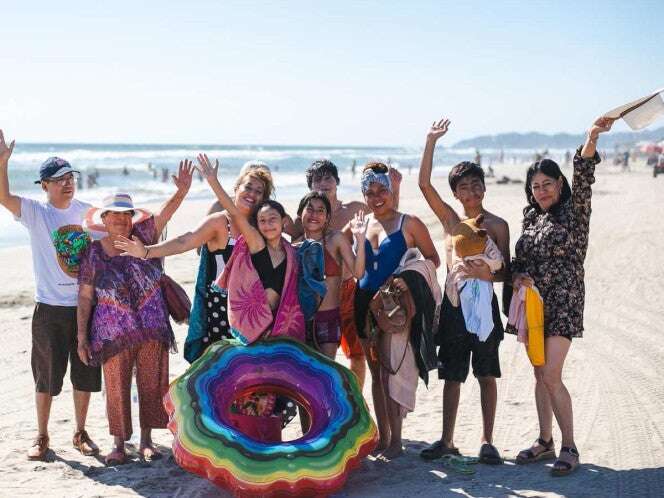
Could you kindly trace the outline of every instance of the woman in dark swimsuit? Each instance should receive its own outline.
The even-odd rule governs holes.
[[[305,239],[322,242],[324,252],[324,268],[326,293],[315,314],[313,336],[314,345],[324,354],[334,360],[341,339],[340,296],[342,271],[343,265],[349,268],[355,278],[361,278],[364,273],[365,257],[365,238],[367,226],[363,211],[358,212],[350,223],[350,229],[357,248],[357,255],[354,255],[350,242],[340,231],[328,229],[331,216],[331,205],[325,194],[313,191],[304,196],[299,205],[297,215],[301,218]]]
[[[388,373],[381,365],[381,361],[370,348],[366,329],[370,300],[397,268],[405,252],[410,248],[418,248],[424,257],[432,261],[437,268],[440,263],[439,257],[426,226],[421,220],[414,216],[401,213],[395,208],[391,182],[387,166],[381,163],[368,163],[364,168],[361,185],[365,201],[372,213],[369,218],[365,244],[365,272],[363,277],[359,280],[354,302],[357,331],[365,350],[367,360],[372,376],[372,393],[380,439],[378,448],[385,458],[393,458],[402,454],[401,435],[402,418],[399,405],[388,396]],[[402,279],[396,278],[393,284],[403,290],[408,290]],[[389,359],[383,359],[383,363],[388,363]]]

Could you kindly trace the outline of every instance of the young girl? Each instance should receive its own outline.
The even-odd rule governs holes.
[[[349,240],[339,231],[328,229],[331,216],[331,206],[327,197],[321,192],[312,191],[303,197],[299,205],[297,214],[301,218],[305,239],[319,241],[323,246],[326,293],[313,318],[313,344],[324,354],[334,360],[341,338],[340,317],[339,313],[342,270],[344,265],[350,269],[355,278],[361,278],[365,270],[365,240],[367,225],[363,212],[359,211],[350,223],[350,227],[357,250],[357,256],[354,255]]]

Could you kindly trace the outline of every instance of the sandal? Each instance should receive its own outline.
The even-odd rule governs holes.
[[[28,451],[28,459],[32,461],[44,461],[49,449],[49,435],[38,435],[33,442],[32,446]]]
[[[114,448],[110,453],[106,455],[105,460],[105,464],[108,466],[122,465],[126,463],[127,457],[126,452],[122,449]]]
[[[145,462],[150,462],[156,460],[162,459],[162,454],[157,449],[152,446],[147,446],[139,448],[139,454],[141,459]]]
[[[551,472],[552,476],[556,477],[560,477],[568,475],[575,471],[580,466],[578,451],[573,447],[561,447],[559,457],[554,463]],[[564,452],[573,458],[572,462],[567,461],[560,458]]]
[[[476,471],[473,465],[476,465],[479,461],[479,459],[474,457],[464,457],[459,455],[447,454],[442,456],[442,461],[444,466],[449,468],[459,473],[467,475],[473,475]]]
[[[479,454],[479,462],[483,464],[494,465],[499,465],[503,464],[503,460],[500,455],[496,447],[489,443],[484,443],[481,447]]]
[[[82,454],[85,456],[91,456],[99,454],[99,449],[95,443],[91,439],[88,434],[86,430],[80,430],[74,434],[72,442],[74,448],[78,450]]]
[[[420,457],[426,460],[431,460],[438,459],[446,455],[460,455],[458,448],[446,446],[442,440],[438,440],[420,452]]]
[[[548,460],[556,458],[554,443],[552,438],[547,442],[540,438],[538,438],[530,448],[520,451],[515,460],[515,464],[527,464],[537,462],[537,461]],[[542,450],[536,453],[534,449],[538,447],[544,448]]]

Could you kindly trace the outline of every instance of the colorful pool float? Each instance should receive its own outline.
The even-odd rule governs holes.
[[[168,428],[174,433],[173,450],[175,460],[183,469],[202,476],[240,496],[324,496],[338,491],[344,484],[350,471],[376,447],[377,432],[353,372],[291,338],[263,340],[246,347],[230,341],[221,341],[210,346],[186,373],[172,382],[164,401],[170,419]],[[259,441],[240,432],[231,425],[229,413],[233,400],[258,389],[288,396],[297,401],[310,415],[312,428],[301,438],[293,441],[269,443]]]

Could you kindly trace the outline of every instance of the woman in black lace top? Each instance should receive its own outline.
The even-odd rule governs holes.
[[[562,380],[563,365],[573,337],[581,338],[583,333],[584,287],[584,262],[588,246],[591,199],[595,165],[601,161],[595,147],[599,134],[608,131],[613,123],[612,119],[598,118],[590,129],[585,144],[575,153],[572,188],[554,160],[545,159],[535,162],[528,170],[525,189],[528,205],[524,210],[522,233],[515,246],[515,256],[512,265],[514,287],[518,290],[522,285],[538,287],[544,304],[545,365],[534,369],[536,381],[535,395],[540,427],[539,438],[531,447],[519,453],[516,463],[526,463],[556,457],[552,434],[552,417],[554,413],[562,434],[562,446],[552,471],[553,475],[567,475],[579,466],[579,455],[574,442],[571,398]]]

